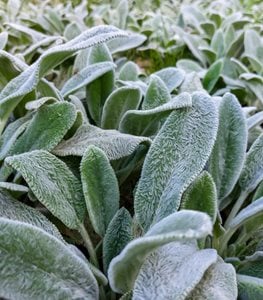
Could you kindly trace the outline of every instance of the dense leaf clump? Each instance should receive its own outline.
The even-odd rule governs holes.
[[[37,1],[33,3],[12,0],[1,3],[0,49],[0,299],[131,299],[135,300],[198,299],[216,300],[263,299],[263,156],[262,105],[263,101],[262,80],[262,28],[259,14],[252,14],[255,6],[237,1],[222,2],[196,1],[194,5],[180,5],[175,1],[136,1],[133,9],[127,0],[103,3],[74,1],[70,4],[53,2],[53,7]],[[144,13],[154,7],[155,13]],[[98,22],[105,25],[94,26]]]

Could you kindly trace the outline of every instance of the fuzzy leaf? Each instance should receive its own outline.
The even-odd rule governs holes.
[[[242,261],[242,265],[241,268],[238,269],[238,273],[241,274],[247,275],[263,279],[263,251],[256,251],[253,255],[246,257],[245,261]]]
[[[199,299],[206,300],[233,299],[237,299],[237,293],[238,295],[237,286],[236,273],[234,267],[230,264],[224,263],[223,259],[218,256],[217,262],[209,267],[204,276],[200,282],[195,288],[187,299],[188,300],[192,300]]]
[[[126,33],[112,26],[99,26],[84,32],[73,40],[71,40],[64,44],[53,47],[43,53],[35,63],[29,67],[17,77],[10,81],[0,93],[0,102],[1,106],[0,113],[0,121],[5,122],[11,112],[17,105],[25,95],[29,93],[35,89],[40,79],[49,71],[79,50],[84,49],[109,40],[110,39],[118,37],[126,36]]]
[[[0,296],[9,299],[26,299],[31,300],[46,297],[50,299],[72,299],[83,298],[92,300],[99,299],[98,294],[98,285],[87,264],[70,250],[70,248],[56,238],[37,227],[17,221],[0,218],[0,237],[1,241],[0,252],[1,256],[0,281]]]
[[[62,95],[65,97],[73,93],[79,89],[89,84],[103,75],[110,71],[113,71],[115,66],[112,62],[98,62],[100,63],[95,63],[84,68],[78,73],[70,78],[64,85],[61,91]]]
[[[168,102],[171,100],[171,97],[168,89],[163,81],[160,77],[155,75],[151,75],[150,80],[150,82],[145,95],[142,105],[142,110],[147,110],[152,109]]]
[[[262,279],[255,277],[237,274],[239,297],[242,299],[255,299],[255,300],[263,298],[263,279]]]
[[[109,268],[108,275],[110,286],[115,292],[124,293],[132,289],[137,276],[142,265],[148,255],[159,247],[174,241],[183,241],[199,239],[211,233],[212,228],[212,224],[208,215],[200,212],[190,211],[182,211],[173,213],[156,224],[148,231],[144,237],[138,238],[128,243],[121,253],[111,261]]]
[[[255,114],[247,119],[247,124],[248,130],[250,130],[257,126],[262,124],[263,122],[263,112],[259,112]]]
[[[217,215],[217,196],[216,187],[214,182],[211,176],[208,172],[205,171],[199,175],[188,188],[185,192],[182,199],[181,205],[181,209],[187,209],[205,212],[210,216],[213,223],[215,222]]]
[[[134,33],[127,36],[120,38],[116,38],[107,42],[107,45],[111,53],[114,54],[116,53],[126,51],[135,48],[139,46],[146,41],[147,37],[146,36],[141,34],[136,34]]]
[[[113,258],[120,254],[123,249],[132,239],[132,219],[129,212],[124,208],[120,208],[115,215],[111,221],[106,231],[103,241],[103,263],[105,274],[107,271],[110,263]]]
[[[58,239],[64,242],[62,237],[58,230],[45,216],[35,209],[32,208],[13,198],[6,192],[0,189],[0,217],[1,217],[22,222],[27,223],[42,229],[43,230],[52,235]]]
[[[262,197],[253,202],[249,205],[240,211],[236,217],[230,222],[229,227],[232,228],[237,228],[243,225],[247,222],[254,218],[255,218],[260,215],[263,215],[263,197]]]
[[[186,92],[191,93],[199,91],[204,91],[201,81],[197,73],[196,72],[192,72],[186,75],[184,80],[179,89],[179,93],[181,93]]]
[[[127,134],[123,134],[116,130],[103,130],[97,127],[87,124],[81,126],[73,137],[68,140],[61,142],[53,151],[53,153],[59,156],[64,156],[71,155],[82,156],[89,145],[93,145],[96,146],[104,151],[109,159],[112,160],[118,159],[129,155],[133,153],[138,146],[142,143],[148,144],[152,142],[149,138],[140,136],[141,137],[134,136]]]
[[[194,93],[192,97],[193,104],[192,108],[187,108],[173,111],[168,118],[154,140],[146,156],[140,180],[135,195],[135,213],[138,220],[145,230],[154,222],[158,221],[164,217],[175,211],[179,208],[182,194],[196,177],[203,169],[211,153],[216,137],[218,122],[218,118],[215,105],[211,98],[204,93]]]
[[[53,155],[43,150],[36,150],[34,151],[9,157],[4,160],[16,170],[20,172],[38,200],[50,210],[52,214],[62,221],[67,226],[72,229],[77,229],[80,223],[83,221],[85,212],[85,206],[81,189],[81,185],[78,179],[75,177],[64,163]]]
[[[90,115],[96,124],[100,124],[101,120],[101,116],[104,103],[112,91],[114,87],[114,72],[115,71],[111,70],[95,80],[93,80],[90,84],[86,86],[86,97],[87,105]],[[96,46],[92,48],[89,55],[88,62],[90,65],[101,62],[112,62],[112,58],[110,52],[105,44],[101,44]]]
[[[13,183],[9,182],[0,182],[0,188],[2,188],[2,189],[16,192],[21,193],[28,193],[29,191],[28,187],[27,187],[23,185]]]
[[[91,145],[87,149],[83,156],[80,169],[83,191],[90,220],[96,233],[103,237],[109,224],[119,207],[119,191],[118,182],[114,172],[106,155],[103,151],[96,147]]]
[[[60,103],[62,102],[49,105],[45,105],[40,107],[28,125],[26,129],[22,134],[17,140],[9,153],[11,155],[18,154],[35,150],[39,149],[46,150],[51,150],[61,141],[64,136],[74,123],[76,118],[76,108],[71,104],[66,102]]]
[[[150,136],[156,133],[160,120],[164,118],[170,114],[173,110],[181,108],[191,107],[192,103],[191,96],[187,93],[182,93],[174,98],[169,102],[155,108],[147,110],[131,110],[126,112],[121,120],[119,130],[123,132],[139,136]]]
[[[172,67],[167,67],[169,68],[165,68],[159,71],[154,73],[154,75],[156,75],[161,78],[167,87],[170,93],[175,89],[180,86],[180,85],[183,81],[185,74],[186,73],[182,70]]]
[[[240,185],[242,190],[248,192],[248,193],[254,190],[257,186],[263,179],[263,134],[261,134],[252,145],[247,154],[246,158],[245,163],[242,170],[239,181],[239,185]]]
[[[128,81],[137,81],[138,79],[139,67],[134,62],[128,61],[128,62],[124,64],[120,70],[119,75],[119,80]]]
[[[43,97],[41,98],[36,100],[30,101],[26,103],[25,108],[28,110],[35,110],[39,109],[42,105],[47,104],[52,104],[58,101],[56,100],[58,99],[51,97]]]
[[[211,156],[209,166],[209,170],[215,182],[217,189],[219,200],[220,201],[231,193],[240,175],[244,163],[247,145],[247,129],[245,116],[239,103],[235,96],[228,93],[223,96],[219,106],[219,125],[217,137]]]
[[[210,94],[220,77],[223,66],[223,64],[222,60],[218,60],[210,66],[203,80],[203,86]]]
[[[120,121],[123,115],[128,111],[133,109],[137,109],[140,103],[141,99],[141,92],[139,88],[135,87],[121,87],[112,92],[107,99],[104,105],[102,115],[101,127],[105,129],[118,129]]]

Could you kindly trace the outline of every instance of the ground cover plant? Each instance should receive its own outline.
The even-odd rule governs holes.
[[[250,15],[233,19],[233,6],[226,12],[215,14],[210,3],[200,2],[206,10],[201,16],[196,7],[185,6],[179,15],[182,22],[179,31],[186,47],[199,62],[187,56],[168,66],[149,74],[132,60],[131,53],[141,53],[140,45],[151,40],[145,32],[128,30],[123,20],[116,18],[112,25],[87,26],[103,6],[90,6],[90,16],[82,2],[72,6],[58,3],[55,11],[33,4],[34,8],[43,10],[43,17],[38,23],[41,29],[31,22],[25,11],[20,6],[1,17],[8,18],[0,34],[1,47],[0,54],[0,203],[0,297],[6,299],[235,299],[261,299],[263,295],[263,221],[263,143],[261,101],[262,86],[261,31],[256,14],[253,23]],[[208,43],[201,49],[190,46],[196,37]],[[127,3],[123,0],[115,12],[113,4],[104,7],[113,7],[111,13],[120,14]],[[233,30],[238,41],[242,35],[241,49],[232,41]],[[4,13],[13,5],[19,0],[2,4]],[[74,22],[70,22],[77,11],[81,16]],[[251,39],[256,47],[245,50]],[[227,52],[233,47],[240,54],[236,55]],[[222,71],[228,67],[229,74]],[[187,25],[192,30],[184,31]]]

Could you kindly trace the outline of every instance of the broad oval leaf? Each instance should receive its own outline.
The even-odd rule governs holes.
[[[247,129],[245,116],[238,101],[234,95],[228,93],[225,94],[220,102],[219,109],[219,125],[216,142],[215,142],[209,163],[209,170],[215,182],[217,189],[219,200],[219,202],[230,194],[239,178],[244,162],[246,153],[247,143]]]
[[[171,113],[173,110],[182,108],[191,107],[192,105],[192,100],[190,94],[186,93],[182,93],[175,97],[169,102],[155,108],[147,110],[130,110],[126,112],[121,120],[119,130],[123,132],[139,136],[150,136],[156,133],[158,129],[160,121]]]
[[[120,254],[123,249],[132,239],[132,219],[129,212],[124,208],[120,208],[115,215],[111,221],[106,231],[103,241],[103,264],[105,273],[107,273],[108,268],[110,263],[113,258]]]
[[[255,141],[252,145],[247,154],[245,162],[240,176],[239,183],[240,186],[242,190],[247,192],[248,193],[254,190],[257,186],[263,179],[263,134],[261,134]]]
[[[66,164],[48,152],[41,150],[37,150],[9,157],[4,160],[16,170],[20,172],[38,200],[50,210],[52,214],[58,218],[67,226],[72,229],[77,229],[84,218],[85,211],[85,205],[80,182],[69,169]]]
[[[121,38],[116,38],[107,42],[107,45],[111,53],[114,54],[120,52],[129,50],[137,47],[141,45],[147,38],[146,36],[141,34],[136,34],[134,33],[127,36],[127,35]]]
[[[201,81],[197,73],[196,72],[192,72],[188,74],[186,74],[186,75],[183,82],[179,88],[179,93],[181,93],[186,92],[191,93],[199,91],[204,91]]]
[[[121,68],[119,72],[119,80],[126,81],[137,81],[138,79],[139,71],[139,67],[134,62],[130,61],[126,62]]]
[[[151,75],[149,85],[146,91],[146,93],[142,104],[142,108],[143,110],[147,110],[152,109],[168,102],[171,100],[170,92],[163,81],[160,77],[155,75]]]
[[[205,171],[200,174],[186,190],[182,198],[181,209],[187,209],[205,212],[210,216],[213,223],[216,221],[217,213],[218,212],[217,207],[217,193],[215,184],[212,177],[208,172]]]
[[[137,87],[125,87],[125,86],[117,89],[111,93],[105,102],[102,113],[101,127],[105,129],[118,129],[120,121],[123,115],[128,111],[133,109],[137,109],[140,103],[142,95],[140,89]]]
[[[14,144],[9,153],[9,155],[19,154],[30,151],[39,149],[46,150],[51,150],[61,141],[64,136],[74,123],[77,115],[75,107],[71,104],[66,102],[61,102],[53,104],[41,106],[31,120],[28,125],[26,129],[23,133],[17,140]]]
[[[96,233],[103,237],[109,224],[119,207],[119,191],[118,182],[114,172],[106,155],[101,149],[91,145],[87,149],[83,156],[80,167],[83,192],[90,220]]]
[[[141,268],[135,283],[133,294],[133,299],[136,300],[142,299],[149,300],[181,299],[187,299],[194,292],[195,288],[202,280],[207,270],[212,264],[216,263],[217,257],[216,249],[206,249],[198,251],[195,244],[174,242],[159,248],[148,256]],[[203,290],[207,290],[205,286]],[[202,300],[206,298],[198,298]]]
[[[123,134],[116,130],[104,130],[89,124],[84,124],[79,128],[74,136],[66,141],[62,141],[53,151],[53,153],[59,156],[65,156],[70,155],[83,156],[86,149],[90,144],[96,146],[104,151],[109,159],[112,160],[118,159],[129,155],[133,153],[136,148],[142,143],[146,143],[148,146],[152,141],[147,137],[128,135],[130,134]]]
[[[174,241],[180,241],[195,240],[206,236],[212,232],[212,224],[208,215],[203,213],[187,210],[189,211],[184,211],[176,212],[165,218],[151,228],[144,237],[138,238],[128,243],[121,253],[112,260],[109,267],[108,275],[110,286],[115,292],[124,293],[132,289],[137,276],[142,265],[148,255],[159,247]]]
[[[6,218],[12,220],[27,223],[40,228],[60,240],[64,242],[63,238],[58,230],[45,216],[35,209],[31,207],[26,205],[10,196],[8,193],[0,189],[0,217]]]
[[[179,208],[182,194],[189,185],[203,169],[211,153],[215,140],[217,131],[218,121],[217,111],[214,103],[211,98],[204,93],[194,93],[192,97],[193,104],[192,108],[187,108],[173,111],[168,118],[154,140],[148,152],[143,166],[142,173],[135,195],[135,213],[138,220],[144,229],[149,228],[153,221],[155,222],[175,211]]]
[[[44,297],[51,299],[78,299],[83,298],[92,300],[99,299],[98,285],[87,264],[70,250],[70,248],[56,238],[37,227],[17,221],[0,218],[0,233],[1,245],[0,249],[1,257],[0,286],[0,295],[5,298],[12,299],[40,299]]]
[[[259,112],[255,114],[247,119],[247,124],[248,130],[250,130],[259,125],[263,123],[263,112]]]

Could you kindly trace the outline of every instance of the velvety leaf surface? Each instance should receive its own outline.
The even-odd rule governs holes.
[[[203,80],[203,85],[206,90],[210,93],[212,91],[216,84],[220,76],[222,70],[223,64],[221,60],[218,61],[211,65],[206,74]]]
[[[239,103],[235,96],[228,93],[223,96],[219,106],[219,125],[217,137],[211,156],[209,163],[209,170],[215,182],[217,189],[219,201],[228,196],[237,182],[243,166],[245,158],[247,145],[247,129],[245,116]]]
[[[50,153],[42,150],[36,150],[34,151],[6,158],[6,162],[19,172],[20,172],[38,200],[44,205],[58,218],[67,226],[72,229],[77,229],[80,223],[83,221],[85,212],[85,205],[81,189],[81,185],[79,181],[68,168],[67,165]]]
[[[145,236],[136,239],[127,244],[121,253],[112,260],[109,267],[108,276],[111,288],[116,292],[120,293],[124,293],[132,289],[137,276],[144,261],[148,255],[159,247],[174,241],[182,241],[199,239],[211,233],[212,225],[209,216],[203,213],[187,210],[189,211],[182,211],[173,213],[156,224],[147,232]]]
[[[192,105],[192,101],[191,96],[187,93],[183,93],[170,100],[169,102],[155,108],[147,110],[130,110],[126,112],[121,120],[119,130],[123,132],[139,136],[150,136],[155,133],[158,128],[159,121],[170,114],[173,110],[182,108],[191,107]]]
[[[65,97],[73,93],[79,89],[89,84],[103,75],[110,71],[113,71],[115,66],[112,62],[98,62],[100,63],[95,63],[84,68],[78,73],[70,78],[64,85],[61,91],[62,95]]]
[[[238,274],[237,276],[238,284],[238,289],[239,295],[241,299],[262,299],[263,295],[263,279],[250,276],[242,275]]]
[[[132,239],[132,219],[129,212],[124,208],[120,208],[115,215],[111,221],[106,231],[103,241],[103,259],[104,271],[107,272],[110,263],[113,258],[120,254],[123,249]]]
[[[100,149],[94,146],[89,146],[83,156],[80,167],[83,192],[90,220],[96,233],[103,237],[109,224],[119,207],[119,191],[118,182],[115,174],[105,153]]]
[[[217,262],[209,267],[204,276],[200,282],[195,288],[190,295],[190,296],[185,299],[190,300],[200,299],[204,300],[218,300],[237,299],[237,293],[238,295],[237,287],[236,272],[234,268],[231,264],[224,263],[223,259],[222,259],[218,255]]]
[[[62,139],[66,133],[71,127],[74,123],[76,118],[76,111],[75,106],[71,104],[66,102],[62,102],[49,105],[41,106],[28,125],[25,131],[17,140],[14,145],[11,149],[9,155],[17,154],[39,149],[46,150],[52,150]]]
[[[206,249],[198,251],[194,243],[189,244],[185,243],[174,242],[159,248],[147,257],[141,268],[135,283],[133,294],[133,299],[136,300],[142,299],[149,300],[181,299],[188,299],[189,293],[194,293],[196,285],[198,285],[204,276],[206,271],[212,264],[216,263],[217,257],[217,252],[213,249]],[[206,292],[206,285],[204,288],[204,295]]]
[[[155,75],[151,75],[150,80],[150,82],[145,95],[142,105],[142,110],[147,110],[152,109],[168,102],[171,100],[170,92],[163,81],[160,77]]]
[[[204,93],[195,93],[192,97],[193,107],[173,111],[168,118],[155,138],[151,147],[146,156],[141,175],[135,196],[135,213],[138,220],[145,230],[153,223],[175,211],[179,208],[182,194],[189,185],[203,169],[211,153],[217,133],[218,119],[215,105],[211,98]]]
[[[240,177],[239,181],[239,185],[240,185],[242,190],[245,191],[250,192],[254,190],[257,186],[263,179],[263,135],[262,133],[255,141],[252,145],[247,154],[246,158]]]
[[[93,300],[98,299],[98,285],[87,264],[77,256],[63,243],[51,235],[42,230],[37,227],[17,221],[0,218],[0,236],[1,240],[0,253],[1,257],[0,264],[0,296],[9,299],[40,299],[44,297],[51,299],[88,299]]]
[[[112,160],[127,156],[131,154],[142,142],[148,144],[152,141],[149,138],[140,136],[141,137],[134,136],[127,134],[123,134],[116,130],[103,130],[98,127],[91,125],[87,124],[81,126],[73,137],[65,141],[62,141],[53,151],[56,155],[63,156],[71,155],[82,156],[89,145],[93,145],[98,147],[104,151],[109,159]]]
[[[167,87],[169,91],[170,92],[171,92],[175,89],[180,86],[180,85],[183,81],[185,74],[185,72],[184,71],[177,68],[171,67],[166,67],[168,68],[161,69],[161,70],[154,73],[154,75],[156,75],[161,78]]]
[[[141,99],[141,92],[139,88],[135,87],[121,87],[112,92],[107,99],[103,107],[102,116],[101,127],[105,129],[118,129],[120,121],[123,116],[126,112],[130,110],[137,109],[140,103]]]
[[[211,176],[208,172],[205,171],[199,175],[188,188],[185,192],[182,199],[181,205],[181,209],[187,209],[205,212],[210,216],[213,223],[215,222],[217,215],[218,210],[217,209],[217,196],[216,187],[214,182]]]
[[[5,122],[10,113],[22,99],[22,97],[35,89],[39,81],[48,71],[56,66],[76,52],[83,49],[93,46],[100,43],[105,42],[112,38],[126,36],[126,33],[112,26],[98,26],[84,32],[80,35],[64,44],[53,47],[43,53],[36,62],[29,67],[17,77],[10,81],[0,93],[0,102],[1,106],[0,113],[0,118],[2,122]]]
[[[45,216],[35,209],[28,206],[10,196],[8,193],[0,189],[0,217],[1,217],[22,222],[27,223],[40,228],[50,234],[54,236],[58,239],[64,242],[62,237],[58,230]]]

